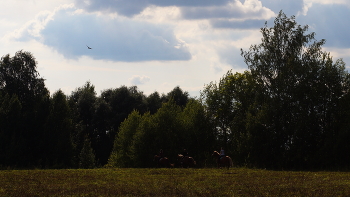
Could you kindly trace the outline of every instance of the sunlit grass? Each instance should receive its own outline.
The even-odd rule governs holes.
[[[81,169],[67,170],[10,170],[0,171],[0,196],[350,196],[350,172],[304,172],[259,170],[239,168],[234,168],[229,170],[223,169],[125,169],[114,168],[116,169],[95,169],[85,170]]]

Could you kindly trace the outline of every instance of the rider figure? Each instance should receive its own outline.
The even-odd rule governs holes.
[[[160,148],[159,153],[158,164],[160,161],[161,160],[164,158],[164,154],[163,149],[161,149]]]
[[[182,157],[180,162],[182,166],[183,164],[183,163],[187,161],[188,159],[188,153],[186,149],[183,149],[183,153],[182,151],[181,153],[183,157]]]
[[[225,156],[225,152],[222,146],[220,152],[220,157],[224,157]]]
[[[186,149],[185,148],[181,154],[184,156],[182,157],[188,157],[188,153]]]
[[[164,154],[162,149],[160,149],[159,154],[159,162],[164,156]]]
[[[225,152],[223,148],[224,147],[221,147],[220,154],[220,156],[218,158],[218,165],[220,163],[220,159],[224,157],[225,157]]]

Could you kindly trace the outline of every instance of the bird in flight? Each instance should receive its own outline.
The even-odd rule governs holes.
[[[93,49],[91,48],[90,47],[86,45],[88,49]]]

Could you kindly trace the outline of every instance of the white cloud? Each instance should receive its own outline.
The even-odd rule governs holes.
[[[150,7],[145,8],[141,13],[133,17],[138,20],[142,20],[157,24],[164,23],[176,23],[181,17],[181,15],[180,8],[175,6],[163,7],[154,6],[150,6]]]
[[[138,75],[134,75],[128,80],[130,81],[132,85],[141,85],[146,83],[150,81],[150,78],[147,76],[143,75],[143,76]]]
[[[187,48],[186,43],[177,39],[171,26],[161,24],[157,25],[150,23],[124,18],[114,18],[107,15],[98,15],[79,12],[73,7],[62,7],[53,13],[46,12],[38,15],[35,20],[29,22],[19,31],[18,40],[38,39],[46,45],[51,47],[68,58],[76,59],[84,55],[90,56],[95,59],[101,59],[117,61],[138,61],[161,60],[188,60],[192,57]],[[93,48],[92,50],[87,50],[86,44]]]
[[[40,11],[32,20],[28,20],[22,27],[16,30],[8,35],[6,36],[11,39],[13,38],[21,40],[28,40],[34,38],[41,38],[40,33],[50,21],[52,21],[55,14],[60,11],[73,8],[75,6],[72,4],[64,4],[55,8],[52,12],[50,11],[44,10],[46,11]]]
[[[54,13],[52,13],[48,11],[43,11],[38,14],[34,20],[31,20],[27,22],[24,26],[13,33],[12,36],[17,39],[22,40],[22,41],[34,38],[40,38],[40,31],[44,29],[47,23],[51,18],[53,14]]]

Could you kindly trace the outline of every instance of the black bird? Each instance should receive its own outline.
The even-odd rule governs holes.
[[[89,49],[93,49],[91,48],[90,47],[86,45],[88,48]]]

